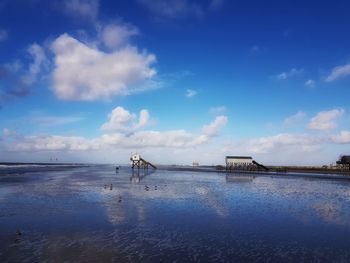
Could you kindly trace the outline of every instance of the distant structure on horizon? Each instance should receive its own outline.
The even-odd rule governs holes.
[[[226,169],[227,171],[242,170],[251,170],[262,169],[266,171],[267,171],[270,169],[257,162],[250,156],[227,156],[225,157]]]
[[[226,166],[248,166],[253,164],[253,160],[251,156],[226,156],[225,159]]]
[[[195,161],[193,161],[192,164],[192,166],[199,166],[199,162]]]
[[[348,168],[350,171],[350,155],[342,155],[344,156],[340,156],[339,160],[336,163],[344,168]]]
[[[155,169],[157,169],[157,167],[151,163],[143,159],[140,154],[136,153],[130,157],[130,159],[132,167],[132,169],[136,168],[140,169],[141,168],[146,169],[150,166]]]

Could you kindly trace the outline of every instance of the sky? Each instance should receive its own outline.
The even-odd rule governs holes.
[[[157,164],[190,164],[194,161],[204,164],[224,164],[225,155],[248,155],[265,165],[321,165],[334,163],[343,154],[350,154],[350,33],[350,2],[345,0],[325,1],[298,0],[294,1],[280,0],[253,1],[233,0],[141,0],[119,1],[93,0],[0,0],[0,162],[67,162],[127,164],[132,153],[140,153],[144,158]]]

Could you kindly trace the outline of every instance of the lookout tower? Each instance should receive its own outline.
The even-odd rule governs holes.
[[[150,166],[155,169],[157,169],[157,167],[149,162],[143,159],[140,154],[136,153],[131,156],[130,159],[132,165],[132,169],[136,168],[135,167],[139,169],[141,168],[146,169]]]

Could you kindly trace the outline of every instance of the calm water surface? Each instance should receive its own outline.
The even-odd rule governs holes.
[[[113,166],[95,166],[91,167],[67,168],[63,170],[32,172],[18,174],[14,173],[0,176],[0,262],[350,262],[350,182],[340,181],[259,177],[227,177],[223,174],[159,170],[145,176],[132,173],[131,168],[122,168],[116,174]],[[17,229],[21,231],[21,235],[16,234]]]

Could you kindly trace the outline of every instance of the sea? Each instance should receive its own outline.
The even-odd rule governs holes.
[[[128,166],[103,165],[63,164],[25,164],[1,163],[0,168],[0,262],[188,262],[350,262],[350,180],[326,180],[311,177],[246,174],[236,174],[168,169],[133,170]]]

